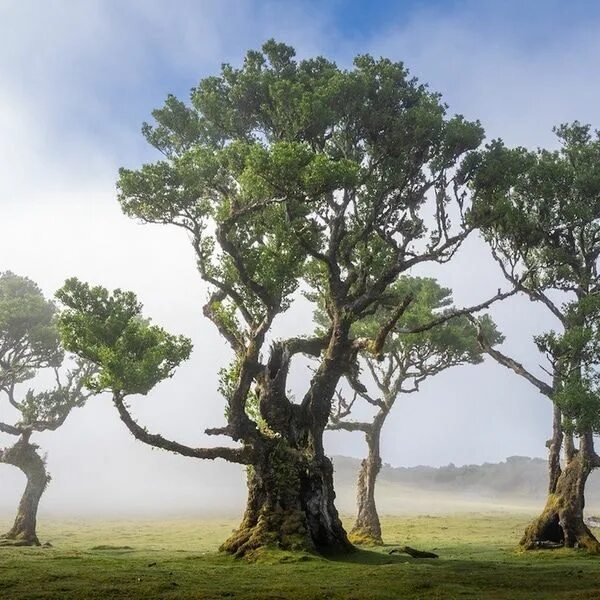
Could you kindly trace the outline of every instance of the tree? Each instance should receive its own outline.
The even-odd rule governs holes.
[[[28,278],[18,276],[10,272],[0,273],[0,390],[9,404],[21,415],[15,425],[0,421],[0,432],[18,437],[17,442],[11,447],[0,449],[0,463],[13,465],[21,470],[27,478],[26,487],[20,502],[13,528],[0,539],[1,544],[39,545],[36,529],[38,504],[51,478],[46,470],[45,461],[38,452],[39,447],[30,441],[32,433],[57,429],[62,425],[73,408],[82,406],[90,395],[84,388],[84,383],[92,371],[92,366],[82,361],[77,361],[75,367],[62,376],[60,370],[65,361],[56,326],[56,310],[53,303],[45,299],[39,287]],[[32,379],[43,370],[53,370],[56,386],[40,393],[30,389],[23,394],[19,394],[19,386]]]
[[[548,541],[599,552],[600,545],[583,521],[585,483],[591,471],[600,465],[600,458],[595,451],[593,435],[600,430],[600,392],[598,370],[600,363],[600,280],[598,269],[600,250],[600,137],[587,126],[575,123],[554,129],[561,143],[560,150],[528,151],[522,148],[507,149],[500,140],[490,144],[484,152],[475,153],[470,160],[479,165],[472,183],[475,194],[473,219],[484,223],[484,234],[505,277],[531,299],[546,309],[556,320],[558,329],[535,337],[535,343],[548,361],[547,378],[539,378],[517,361],[488,346],[485,334],[480,335],[481,346],[501,364],[528,380],[554,403],[554,433],[549,443],[549,494],[545,510],[526,530],[521,543],[526,548],[534,548]],[[565,450],[565,467],[561,469],[560,458],[561,446]],[[580,443],[575,448],[574,435]]]
[[[373,338],[389,318],[394,305],[409,295],[413,300],[388,336],[380,358],[362,351],[363,364],[377,389],[377,395],[369,393],[366,385],[355,379],[348,379],[354,396],[348,401],[341,392],[337,394],[337,405],[332,413],[328,429],[363,432],[368,450],[367,456],[361,463],[357,485],[357,518],[349,536],[353,542],[363,544],[382,544],[381,528],[375,500],[376,479],[381,468],[380,443],[382,427],[400,395],[418,392],[421,382],[452,367],[465,364],[476,364],[482,362],[482,353],[477,340],[477,329],[465,315],[452,318],[433,327],[418,331],[423,327],[446,315],[453,314],[451,291],[440,286],[434,279],[403,276],[392,285],[387,306],[382,304],[377,312],[355,325],[355,334]],[[369,421],[349,420],[358,397],[374,407],[375,411]],[[490,318],[484,315],[478,322],[493,345],[503,340]],[[322,323],[325,317],[321,313],[317,317]]]
[[[113,397],[122,418],[133,434],[145,443],[202,458],[218,457],[248,466],[248,503],[241,526],[221,548],[240,556],[270,545],[325,551],[352,550],[335,508],[332,466],[323,449],[323,436],[340,376],[354,369],[358,352],[367,348],[378,354],[390,329],[412,299],[406,298],[392,311],[391,320],[372,340],[356,340],[351,334],[352,324],[377,310],[389,287],[402,272],[427,261],[447,262],[471,230],[466,224],[468,171],[457,171],[463,154],[479,146],[483,135],[480,125],[458,116],[448,118],[438,96],[410,77],[402,64],[360,55],[348,71],[321,57],[296,62],[293,48],[269,40],[260,51],[249,51],[241,68],[224,65],[220,75],[203,79],[192,91],[190,106],[169,95],[163,108],[153,111],[154,124],[142,126],[145,137],[164,157],[137,170],[121,169],[118,183],[120,204],[125,214],[142,222],[175,225],[190,235],[200,275],[212,290],[203,314],[212,321],[234,353],[231,365],[223,371],[220,390],[226,401],[226,426],[207,430],[208,434],[229,436],[238,446],[202,449],[186,447],[147,432],[137,425],[123,402],[123,389],[113,387]],[[321,335],[275,340],[267,347],[271,326],[299,297],[300,293],[323,289],[331,327]],[[298,403],[289,397],[286,384],[291,361],[301,353],[318,359],[318,366]],[[102,374],[108,366],[75,334],[67,347],[98,363]],[[95,318],[93,306],[78,305],[76,292],[63,299],[83,320]]]

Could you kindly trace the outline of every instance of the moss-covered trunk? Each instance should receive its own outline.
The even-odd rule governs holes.
[[[49,477],[46,471],[44,462],[37,452],[37,446],[30,443],[28,435],[24,435],[14,446],[3,451],[1,457],[1,462],[16,466],[25,474],[27,481],[25,489],[20,501],[16,517],[13,525],[9,532],[2,536],[4,543],[14,543],[20,545],[40,545],[36,530],[38,506],[42,495],[49,481]]]
[[[381,534],[381,526],[376,506],[375,495],[376,480],[381,468],[382,463],[380,453],[380,438],[381,428],[376,422],[365,434],[368,448],[368,455],[361,463],[357,483],[357,516],[349,537],[353,543],[364,545],[381,545],[383,542]]]
[[[593,553],[600,553],[600,544],[591,532],[584,522],[585,486],[589,475],[593,468],[591,457],[586,449],[586,445],[582,444],[579,451],[565,466],[558,478],[554,492],[549,494],[546,505],[541,515],[528,526],[520,543],[526,549],[533,549],[542,547],[548,543],[559,544],[573,548],[583,548]]]
[[[248,500],[242,523],[230,538],[221,546],[221,550],[239,556],[256,557],[263,548],[277,548],[287,550],[317,551],[323,553],[343,552],[352,549],[334,504],[333,468],[329,458],[308,459],[286,448],[283,442],[277,442],[266,450],[261,460],[248,469]]]
[[[355,355],[349,336],[350,321],[336,321],[321,361],[301,402],[297,404],[288,398],[288,375],[291,357],[302,351],[320,357],[324,348],[319,344],[317,350],[312,350],[305,340],[294,338],[285,342],[273,344],[266,367],[257,378],[256,392],[261,419],[260,429],[244,440],[250,449],[252,456],[248,474],[248,501],[243,520],[238,530],[220,548],[239,557],[254,554],[263,547],[275,547],[283,549],[315,551],[325,554],[351,551],[353,547],[343,527],[334,503],[335,498],[332,463],[324,453],[323,436],[331,410],[331,401],[340,378]]]

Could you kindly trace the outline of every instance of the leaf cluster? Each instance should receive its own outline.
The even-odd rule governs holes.
[[[55,323],[56,308],[52,302],[45,299],[39,287],[30,279],[16,275],[10,272],[2,272],[0,276],[0,387],[21,383],[35,376],[38,369],[49,367],[57,367],[61,365],[64,357]]]
[[[94,369],[87,363],[80,361],[63,377],[60,373],[65,357],[57,326],[57,311],[54,303],[46,299],[38,286],[28,278],[5,272],[0,275],[0,389],[7,397],[10,404],[20,412],[20,419],[15,427],[9,428],[13,434],[22,433],[25,429],[50,430],[58,428],[64,421],[72,409],[83,405],[89,396],[83,389],[83,385]],[[33,378],[43,369],[53,369],[56,382],[54,387],[37,392],[29,388],[19,399],[17,389],[19,385]]]
[[[100,286],[91,286],[72,277],[57,293],[57,297],[64,306],[59,318],[59,329],[65,348],[97,366],[98,372],[89,379],[88,386],[95,391],[111,390],[126,394],[145,394],[159,382],[171,376],[175,368],[190,355],[192,347],[190,339],[180,336],[174,336],[143,318],[141,305],[134,294],[117,289],[112,293]]]

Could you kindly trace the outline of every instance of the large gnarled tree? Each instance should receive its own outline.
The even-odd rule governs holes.
[[[41,291],[35,283],[28,279],[9,272],[0,273],[0,393],[4,396],[5,408],[11,407],[19,415],[16,422],[10,424],[4,417],[0,422],[0,432],[19,438],[14,445],[0,449],[0,463],[12,465],[21,470],[26,478],[26,486],[19,505],[16,518],[10,531],[0,537],[0,545],[39,545],[36,529],[38,508],[41,497],[50,480],[43,457],[38,453],[39,447],[30,441],[32,434],[43,431],[56,430],[62,425],[73,408],[82,406],[91,393],[83,388],[85,380],[92,372],[92,367],[81,361],[65,374],[61,374],[65,356],[60,344],[56,323],[56,310],[53,303],[45,299]],[[29,389],[23,392],[22,386],[44,370],[52,370],[57,385],[51,389],[39,392]]]
[[[470,231],[466,223],[468,171],[457,171],[462,155],[481,144],[482,127],[459,116],[448,118],[439,97],[410,77],[402,64],[360,56],[348,71],[323,58],[295,61],[293,48],[270,41],[259,51],[249,51],[241,68],[224,65],[220,76],[204,78],[192,92],[190,106],[170,96],[163,107],[153,112],[155,124],[142,127],[146,138],[164,157],[137,170],[120,170],[119,198],[124,214],[147,223],[171,224],[189,235],[196,255],[199,274],[212,290],[203,314],[214,323],[235,356],[219,387],[226,400],[226,426],[206,431],[238,442],[237,447],[191,448],[148,432],[136,423],[123,399],[127,390],[113,387],[113,399],[126,426],[143,442],[192,456],[222,459],[248,465],[248,503],[241,526],[222,548],[239,556],[268,545],[324,551],[346,551],[352,549],[336,511],[331,462],[324,453],[323,437],[340,377],[355,369],[358,351],[380,352],[389,333],[412,299],[403,297],[374,339],[354,339],[351,325],[377,310],[390,285],[403,273],[422,262],[449,260]],[[305,290],[322,292],[331,326],[321,335],[269,341],[272,325]],[[316,358],[319,364],[297,403],[287,395],[289,363],[301,353]],[[70,289],[61,297],[87,332],[85,318],[97,323],[93,303],[79,302],[77,289]],[[74,326],[67,347],[97,363],[103,373],[113,369],[87,344],[85,335]]]
[[[546,376],[537,376],[516,360],[490,347],[483,332],[480,338],[483,348],[501,364],[528,380],[554,403],[553,437],[549,440],[549,484],[547,504],[542,514],[527,529],[521,541],[524,547],[530,549],[550,542],[600,552],[600,545],[584,522],[584,495],[587,478],[593,469],[600,466],[600,458],[594,448],[594,434],[600,431],[600,384],[598,373],[600,362],[600,276],[598,272],[600,251],[600,138],[586,126],[574,123],[555,129],[562,147],[555,151],[541,150],[531,152],[521,148],[508,149],[499,141],[492,143],[485,152],[473,155],[480,167],[474,180],[476,198],[474,216],[484,222],[484,234],[506,278],[556,319],[557,329],[536,337],[534,342],[547,359]],[[561,447],[564,451],[564,467],[561,467]]]
[[[382,351],[382,356],[376,357],[369,353],[361,352],[361,363],[366,370],[359,380],[347,378],[353,392],[351,400],[341,392],[337,393],[337,404],[334,408],[328,428],[334,430],[357,431],[364,434],[368,452],[360,467],[357,484],[357,516],[350,534],[351,541],[360,544],[382,544],[381,527],[375,500],[376,480],[382,465],[380,446],[382,429],[397,400],[403,395],[416,393],[424,381],[452,367],[467,364],[476,364],[482,362],[482,352],[477,341],[477,329],[464,314],[444,321],[443,318],[457,312],[452,306],[451,291],[429,278],[402,277],[390,287],[388,301],[382,304],[375,314],[356,324],[354,330],[357,335],[373,338],[389,319],[394,306],[405,297],[414,298],[388,336]],[[490,318],[484,315],[478,322],[492,345],[503,340]],[[357,398],[372,406],[374,411],[369,420],[357,421],[351,418],[356,408]],[[375,387],[375,393],[369,393],[368,387]],[[323,321],[322,314],[318,320]]]

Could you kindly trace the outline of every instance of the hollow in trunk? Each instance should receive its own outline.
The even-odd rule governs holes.
[[[541,515],[528,526],[520,543],[524,549],[533,549],[542,547],[549,542],[555,544],[560,544],[572,548],[583,548],[593,553],[600,553],[600,544],[585,523],[583,513],[585,502],[584,495],[586,481],[593,468],[592,464],[583,444],[581,448],[577,453],[566,465],[560,474],[556,483],[555,491],[549,494],[546,505]]]

